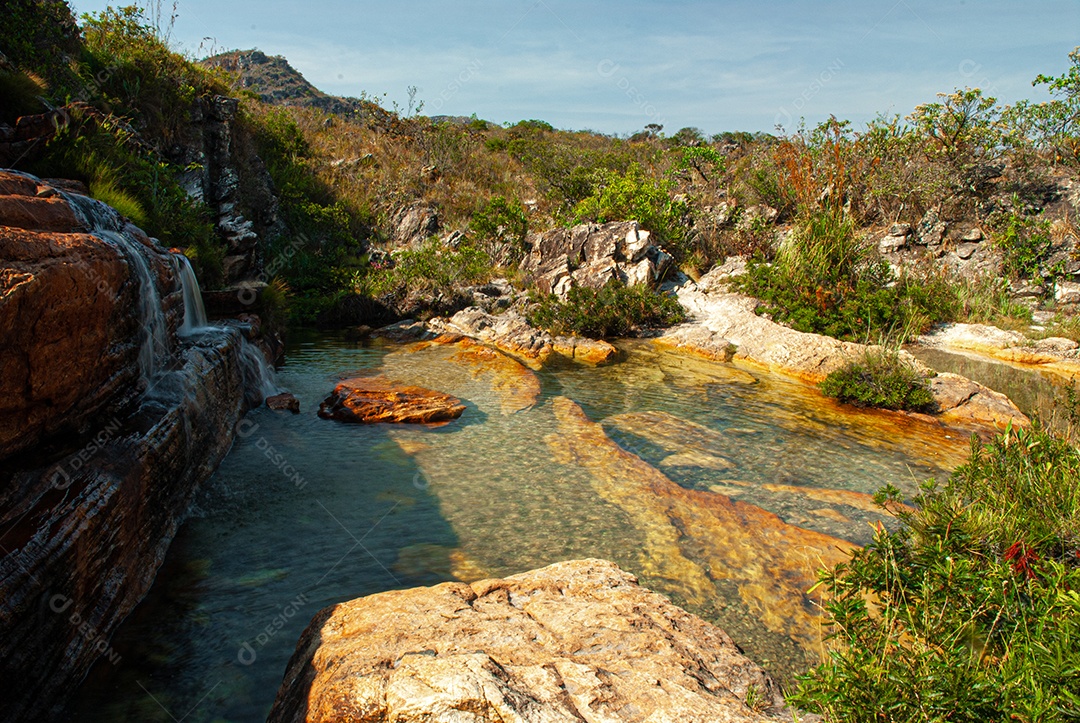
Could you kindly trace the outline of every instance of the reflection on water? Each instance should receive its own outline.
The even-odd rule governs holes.
[[[959,374],[982,384],[1009,397],[1023,413],[1033,418],[1037,418],[1052,430],[1064,433],[1069,431],[1069,421],[1066,406],[1067,388],[1077,380],[1068,380],[1058,373],[1040,370],[1037,366],[1022,366],[999,361],[993,361],[976,355],[912,346],[907,349],[922,362],[939,371]]]
[[[941,476],[961,459],[967,441],[898,416],[842,409],[806,386],[770,375],[658,352],[646,343],[627,343],[620,364],[598,368],[569,364],[539,373],[539,397],[531,377],[515,378],[506,367],[486,372],[454,346],[367,346],[332,335],[296,333],[279,377],[302,403],[299,417],[260,409],[249,415],[230,455],[199,495],[197,514],[182,527],[151,593],[113,642],[123,661],[98,665],[80,694],[77,715],[82,720],[264,721],[299,633],[318,609],[332,603],[395,588],[515,573],[568,558],[604,557],[639,575],[645,583],[725,628],[748,653],[785,678],[814,658],[803,637],[782,634],[762,621],[763,586],[720,569],[724,541],[713,527],[721,519],[776,519],[727,499],[750,503],[780,516],[773,525],[784,534],[810,529],[807,539],[839,538],[865,543],[879,515],[865,497],[888,481],[910,492],[926,476]],[[358,426],[317,419],[314,411],[342,374],[377,369],[391,378],[452,393],[468,405],[462,419],[440,428]],[[581,446],[589,434],[599,447],[609,438],[633,455]],[[576,427],[566,421],[572,399],[587,415]],[[765,565],[756,576],[785,576]],[[612,470],[641,479],[621,481]]]

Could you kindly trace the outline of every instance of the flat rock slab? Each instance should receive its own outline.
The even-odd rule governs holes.
[[[676,721],[684,723],[791,720],[774,683],[760,667],[742,655],[726,633],[640,586],[635,578],[608,561],[594,559],[564,562],[512,577],[380,593],[328,608],[318,614],[301,637],[268,720],[272,723],[303,721],[383,721],[441,723],[550,723]]]
[[[358,423],[402,423],[419,424],[444,423],[460,417],[466,408],[459,399],[448,394],[415,386],[401,385],[381,376],[351,378],[339,383],[328,398],[321,403],[318,413],[321,418]]]

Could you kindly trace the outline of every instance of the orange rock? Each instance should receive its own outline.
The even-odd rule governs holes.
[[[40,198],[35,196],[15,195],[0,196],[0,224],[10,227],[45,232],[67,233],[83,230],[70,205],[61,197]]]
[[[397,385],[383,376],[351,378],[338,384],[331,395],[320,406],[318,413],[320,417],[342,421],[362,423],[398,423],[421,424],[444,423],[461,416],[466,407],[456,398],[444,393],[414,386]]]

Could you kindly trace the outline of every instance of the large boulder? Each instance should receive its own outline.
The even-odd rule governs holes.
[[[526,241],[531,251],[522,262],[521,269],[542,293],[551,293],[563,298],[575,285],[599,289],[612,280],[621,281],[630,286],[642,285],[655,286],[664,276],[672,264],[673,258],[650,241],[650,232],[642,229],[635,220],[602,224],[583,224],[572,227],[531,234]]]
[[[397,384],[382,376],[352,378],[339,383],[328,398],[321,403],[318,413],[320,417],[348,422],[367,423],[403,423],[420,424],[443,423],[460,417],[466,408],[461,401],[450,395],[420,387]]]
[[[791,720],[776,686],[760,667],[742,655],[726,633],[636,584],[637,579],[604,560],[569,561],[506,578],[381,593],[331,607],[319,613],[302,635],[269,718],[272,723],[352,721],[383,721],[439,723],[622,721],[679,721],[685,723]]]

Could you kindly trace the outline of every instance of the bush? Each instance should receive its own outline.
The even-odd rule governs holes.
[[[1080,451],[1036,426],[1030,430],[1009,430],[985,446],[973,438],[970,461],[956,470],[944,486],[928,482],[914,501],[918,511],[898,513],[903,525],[894,533],[880,528],[871,545],[854,553],[851,560],[820,576],[831,598],[826,607],[832,629],[828,661],[801,678],[789,702],[837,721],[1063,721],[1080,719]],[[887,487],[878,500],[897,500],[898,491]]]
[[[1001,231],[995,240],[995,246],[1000,252],[1002,257],[1001,268],[1003,275],[1013,280],[1040,278],[1045,274],[1042,265],[1052,246],[1049,234],[1049,222],[1031,219],[1014,210],[1005,220]],[[1052,270],[1045,270],[1048,275],[1052,275]]]
[[[626,174],[608,174],[589,197],[578,203],[574,210],[574,219],[576,223],[588,222],[603,223],[611,221],[635,220],[644,228],[650,231],[658,241],[668,243],[673,254],[679,260],[682,255],[682,245],[686,235],[684,220],[690,210],[684,202],[672,200],[670,183],[649,178],[636,163]]]
[[[470,223],[469,234],[475,244],[487,254],[495,264],[502,266],[519,263],[527,251],[526,240],[528,232],[528,221],[524,210],[518,201],[508,201],[501,196],[497,196],[481,206],[475,213]]]
[[[883,350],[868,350],[862,359],[851,362],[841,369],[830,373],[820,385],[820,389],[825,395],[859,407],[871,407],[884,409],[926,412],[934,409],[935,401],[929,389],[926,378],[911,364],[901,359],[897,351]]]
[[[765,302],[764,311],[795,329],[855,341],[891,339],[901,342],[924,331],[934,322],[953,318],[956,314],[957,300],[950,281],[939,275],[918,276],[909,272],[895,278],[887,262],[873,257],[869,244],[857,235],[851,220],[842,214],[818,212],[808,218],[782,245],[771,265],[760,256],[749,264],[747,274],[739,281],[741,289]]]
[[[685,311],[676,299],[642,286],[628,287],[619,282],[611,281],[600,289],[573,287],[564,301],[550,295],[542,299],[529,315],[529,323],[557,334],[569,334],[597,338],[626,336],[639,329],[671,326],[685,320]]]
[[[457,286],[487,282],[493,273],[490,257],[479,249],[465,243],[457,248],[445,246],[437,239],[431,238],[416,250],[406,250],[393,254],[392,262],[386,265],[373,265],[353,276],[353,291],[358,294],[378,298],[391,294],[403,296],[425,291],[447,291]]]

